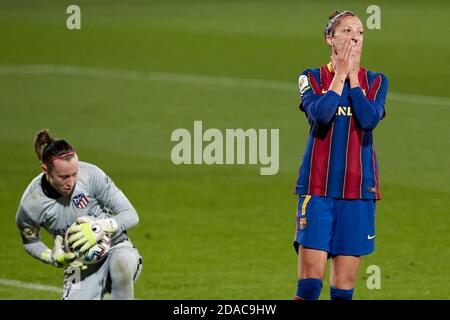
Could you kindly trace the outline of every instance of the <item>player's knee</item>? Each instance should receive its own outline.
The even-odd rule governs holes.
[[[118,283],[129,283],[133,281],[134,274],[135,270],[134,271],[133,265],[126,256],[121,256],[115,258],[111,260],[110,270],[110,274],[112,282],[117,284]]]
[[[339,274],[337,275],[333,275],[331,282],[333,286],[333,287],[343,289],[350,289],[354,287],[354,285],[356,278],[354,275],[346,274]]]
[[[319,270],[312,268],[311,269],[305,268],[300,271],[299,277],[302,278],[312,278],[323,279],[323,272],[322,272]]]
[[[300,267],[299,274],[299,278],[314,278],[323,279],[325,271],[325,268],[319,264],[315,263],[311,263],[303,262]]]

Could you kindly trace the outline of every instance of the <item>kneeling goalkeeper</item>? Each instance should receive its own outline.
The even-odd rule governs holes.
[[[64,140],[51,138],[47,130],[42,130],[36,136],[34,142],[35,151],[42,164],[43,172],[33,179],[23,194],[16,217],[16,222],[20,232],[25,251],[35,258],[57,267],[65,267],[64,280],[63,299],[74,300],[87,300],[102,299],[106,292],[111,292],[111,299],[134,299],[134,283],[140,275],[142,267],[142,257],[127,237],[127,230],[137,225],[139,220],[137,213],[127,198],[103,171],[94,165],[79,161],[77,155],[71,145]],[[69,243],[71,247],[83,253],[93,246],[106,234],[112,237],[110,251],[104,259],[94,264],[85,265],[75,254],[64,250],[63,238],[67,230],[69,231]],[[51,250],[41,241],[39,233],[42,227],[54,237],[54,245]],[[95,228],[91,229],[95,220]]]

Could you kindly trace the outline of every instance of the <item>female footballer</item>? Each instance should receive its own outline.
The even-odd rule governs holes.
[[[310,124],[310,130],[304,155],[295,187],[295,193],[299,195],[296,220],[296,232],[294,246],[298,254],[298,285],[295,299],[315,300],[319,298],[328,258],[330,258],[330,295],[332,300],[352,300],[356,278],[362,255],[371,254],[374,250],[376,200],[380,199],[378,167],[371,133],[385,114],[384,107],[388,86],[387,78],[383,74],[366,70],[360,67],[363,39],[363,25],[359,18],[349,11],[331,13],[324,32],[325,39],[331,51],[331,62],[319,68],[303,70],[298,79],[301,99],[300,108],[305,114]]]
[[[126,197],[103,171],[94,165],[79,161],[76,153],[70,144],[64,140],[51,138],[47,130],[42,130],[35,136],[34,145],[37,156],[41,163],[42,173],[32,180],[23,194],[16,217],[16,223],[19,228],[24,248],[27,253],[45,263],[58,267],[65,267],[64,280],[63,299],[102,299],[105,292],[111,292],[111,299],[134,299],[134,282],[140,274],[143,260],[137,250],[129,240],[127,234],[128,229],[138,224],[138,216],[134,208]],[[67,229],[69,233],[68,241],[72,248],[84,252],[94,245],[106,234],[111,236],[111,248],[105,259],[94,264],[85,265],[71,252],[64,250],[63,239]],[[40,231],[42,227],[54,237],[54,245],[51,250],[40,239]]]

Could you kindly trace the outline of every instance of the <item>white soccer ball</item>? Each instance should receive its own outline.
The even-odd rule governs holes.
[[[105,235],[102,239],[89,249],[83,253],[81,253],[76,249],[72,249],[68,243],[69,231],[68,233],[68,229],[65,234],[64,241],[65,246],[67,250],[74,253],[79,259],[79,260],[85,264],[94,264],[104,259],[107,255],[111,248],[111,236]],[[76,223],[72,224],[76,226]]]

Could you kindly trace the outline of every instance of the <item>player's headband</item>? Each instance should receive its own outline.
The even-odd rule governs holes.
[[[330,32],[333,28],[335,23],[341,18],[347,15],[351,15],[354,16],[354,14],[350,11],[346,10],[338,14],[328,21],[328,22],[324,31],[324,33],[325,39],[329,34]]]
[[[46,163],[47,165],[52,163],[56,160],[61,159],[67,157],[76,155],[76,153],[74,152],[66,152],[68,153],[64,153],[60,155],[56,156],[52,158],[48,161]]]

